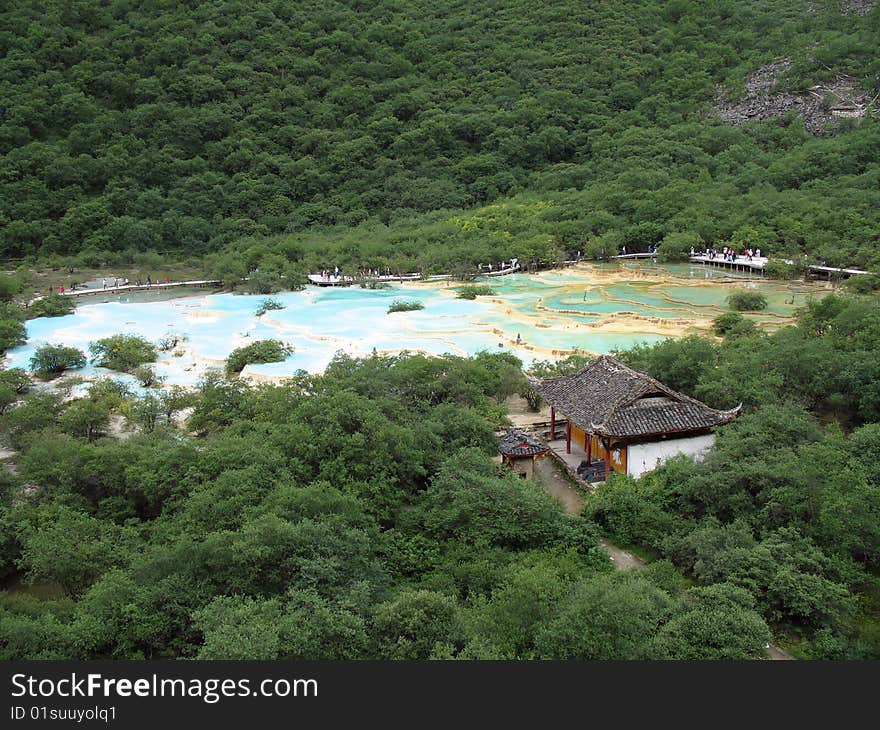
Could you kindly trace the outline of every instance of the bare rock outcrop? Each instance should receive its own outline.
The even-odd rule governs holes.
[[[841,14],[846,15],[866,16],[872,11],[877,4],[877,0],[841,0],[839,4]]]
[[[834,81],[814,86],[805,92],[796,92],[785,89],[782,79],[793,63],[788,59],[782,59],[760,67],[746,83],[745,93],[737,100],[730,100],[721,86],[716,89],[713,111],[725,123],[736,125],[751,121],[779,118],[793,112],[803,119],[805,129],[814,134],[820,134],[832,130],[841,118],[860,118],[870,111],[875,101],[867,98],[854,78],[838,74]]]

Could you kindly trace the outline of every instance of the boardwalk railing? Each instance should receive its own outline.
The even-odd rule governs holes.
[[[431,281],[448,280],[452,278],[451,274],[432,275],[425,277],[419,273],[415,272],[406,274],[390,274],[375,276],[363,276],[308,274],[309,283],[319,286],[331,286],[356,284],[362,282],[397,282],[418,281],[422,280]],[[491,271],[487,270],[478,271],[477,277],[487,276],[494,277],[508,275],[521,270],[521,266],[517,263],[513,266]]]
[[[108,287],[80,287],[74,290],[69,289],[62,292],[58,290],[57,294],[67,297],[75,297],[124,293],[138,291],[151,291],[178,288],[199,288],[221,286],[223,282],[219,280],[190,280],[178,282],[156,282],[149,284],[133,284]],[[42,299],[47,295],[42,295],[30,300],[29,305]]]

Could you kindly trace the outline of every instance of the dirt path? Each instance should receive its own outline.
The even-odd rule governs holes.
[[[584,505],[584,497],[572,484],[553,459],[548,456],[535,461],[535,478],[547,492],[558,498],[562,503],[567,514],[578,514]]]
[[[578,514],[584,505],[584,497],[571,482],[553,459],[549,458],[538,459],[535,465],[535,479],[548,492],[559,498],[567,514]],[[619,570],[637,570],[645,567],[645,561],[638,557],[618,547],[603,537],[598,542],[608,553],[613,564]],[[795,659],[779,647],[771,643],[767,649],[767,655],[770,660],[785,661]]]
[[[507,398],[505,405],[511,422],[517,428],[529,427],[538,424],[547,423],[550,418],[550,409],[548,405],[544,403],[539,411],[535,412],[530,409],[525,399],[518,395],[514,394]]]
[[[619,548],[609,541],[603,538],[599,540],[599,544],[609,553],[610,557],[616,568],[620,570],[637,569],[644,568],[646,564],[642,559],[634,555]]]
[[[546,491],[559,498],[568,514],[578,514],[584,505],[584,497],[571,482],[553,459],[549,458],[538,459],[535,465],[536,478]],[[611,560],[619,570],[644,568],[645,564],[643,560],[621,549],[608,540],[603,538],[598,542],[609,554]]]
[[[794,657],[790,655],[779,647],[771,643],[767,650],[768,657],[772,660],[785,661],[794,660]]]

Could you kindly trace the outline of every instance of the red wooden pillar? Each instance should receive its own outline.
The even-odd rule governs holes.
[[[610,475],[611,469],[611,440],[610,439],[603,441],[603,443],[605,450],[605,477],[606,481],[608,480]]]
[[[567,419],[566,422],[566,453],[569,454],[571,453],[571,432],[572,430],[571,425],[571,421]]]
[[[550,439],[551,441],[555,440],[555,407],[551,406],[550,411]]]
[[[588,465],[591,463],[591,434],[585,432],[585,437],[584,442],[585,440],[584,448],[586,453]]]

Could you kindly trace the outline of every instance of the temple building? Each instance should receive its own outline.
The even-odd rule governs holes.
[[[607,355],[599,357],[572,376],[547,378],[535,382],[537,390],[550,407],[550,444],[557,440],[557,429],[564,421],[565,462],[580,461],[578,473],[589,481],[600,481],[614,471],[637,477],[655,468],[673,455],[684,454],[699,458],[715,443],[712,429],[733,420],[739,414],[740,406],[731,410],[716,410],[699,401],[677,392],[644,373],[634,370],[615,358]]]
[[[534,479],[534,462],[539,458],[544,456],[549,450],[544,444],[521,431],[516,429],[509,429],[505,435],[499,439],[499,448],[502,458],[502,463],[508,464],[512,471],[529,480]]]

